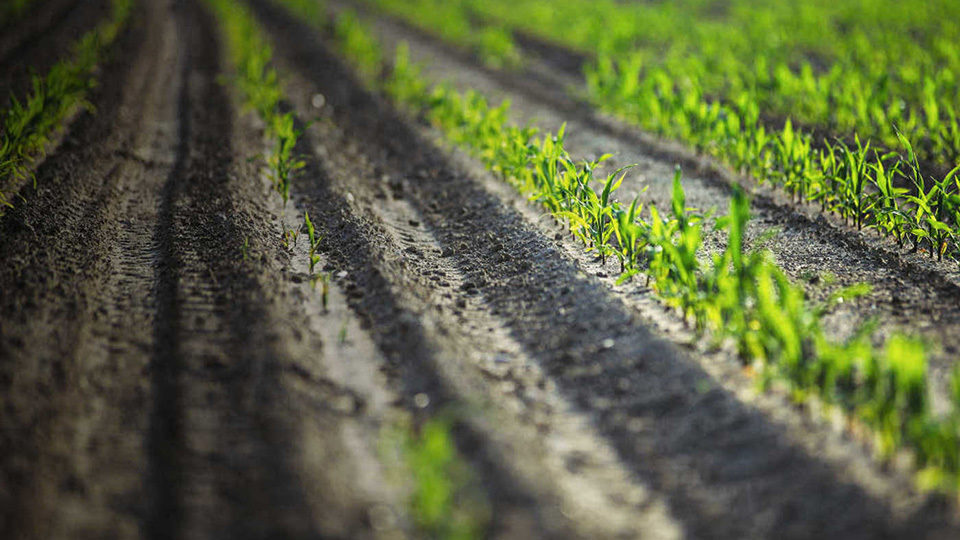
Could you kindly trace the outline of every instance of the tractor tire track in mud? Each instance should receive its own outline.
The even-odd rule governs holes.
[[[141,2],[118,48],[119,59],[107,65],[94,100],[98,113],[83,112],[70,127],[59,150],[39,166],[37,188],[25,188],[25,201],[0,221],[0,247],[5,255],[0,274],[0,530],[14,538],[189,537],[245,538],[370,535],[370,511],[386,507],[388,515],[401,513],[388,488],[380,490],[374,449],[388,398],[372,367],[355,367],[331,380],[324,371],[333,360],[317,361],[327,341],[304,293],[279,280],[290,256],[279,249],[276,209],[269,207],[257,168],[246,160],[261,151],[257,128],[236,121],[238,108],[217,79],[224,70],[213,21],[194,0]],[[344,359],[363,354],[357,364],[378,362],[355,323],[354,345],[339,347]],[[242,253],[245,240],[260,255],[248,261]]]
[[[432,235],[439,249],[426,249],[369,229],[367,242],[399,253],[390,264],[381,263],[380,278],[395,281],[393,288],[417,291],[423,320],[430,309],[449,315],[433,317],[437,326],[450,328],[448,336],[464,331],[479,320],[497,320],[521,349],[577,408],[588,413],[636,482],[668,502],[669,516],[684,533],[699,537],[825,536],[836,537],[871,537],[951,527],[949,513],[903,492],[903,484],[893,481],[880,488],[864,486],[843,470],[855,457],[828,458],[810,454],[788,427],[746,404],[713,379],[690,355],[651,332],[638,315],[597,280],[585,278],[575,261],[518,212],[455,166],[377,99],[368,97],[324,47],[316,33],[260,0],[251,2],[274,37],[278,55],[333,107],[332,119],[372,165],[373,173],[349,175],[353,183],[342,183],[340,197],[357,200],[356,207],[390,222],[388,198],[400,199],[414,210]],[[391,318],[378,316],[383,286],[360,280],[361,297],[354,305],[378,326]],[[427,269],[453,267],[463,284],[455,291],[430,275]],[[369,268],[370,260],[349,260],[360,250],[348,247],[342,257],[353,270]],[[464,314],[463,294],[476,297],[482,316]],[[352,146],[341,142],[326,153]],[[356,244],[358,231],[345,236]],[[368,287],[374,291],[375,301],[368,300]],[[443,301],[444,295],[452,298],[450,308]],[[433,62],[444,56],[434,51]],[[326,226],[343,227],[336,220]],[[300,114],[310,114],[305,103]]]

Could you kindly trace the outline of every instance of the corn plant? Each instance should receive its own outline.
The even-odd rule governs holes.
[[[274,188],[281,197],[285,207],[289,198],[292,176],[295,171],[305,167],[305,162],[296,158],[293,153],[301,131],[295,128],[293,113],[289,113],[274,115],[272,131],[276,139],[274,152],[268,156],[267,162],[271,171],[271,178]]]
[[[309,215],[306,211],[304,214],[304,222],[308,236],[308,242],[309,272],[311,276],[315,276],[315,266],[320,260],[319,251],[319,247],[322,240],[322,236],[316,233],[314,226],[309,217]]]

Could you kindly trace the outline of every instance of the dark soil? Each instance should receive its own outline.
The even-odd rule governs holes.
[[[757,396],[733,360],[694,348],[676,318],[656,308],[647,289],[611,287],[609,273],[560,236],[561,231],[463,155],[433,143],[435,135],[366,90],[331,52],[323,36],[288,17],[267,0],[249,2],[274,41],[276,61],[286,75],[287,103],[305,130],[297,149],[307,164],[294,180],[294,200],[283,207],[254,158],[268,147],[257,120],[242,110],[224,75],[229,73],[214,22],[199,0],[142,0],[91,98],[97,110],[76,115],[58,148],[37,167],[37,182],[0,221],[0,535],[12,538],[387,538],[420,536],[381,450],[382,434],[403,418],[454,417],[454,438],[490,508],[490,538],[799,538],[952,537],[959,532],[949,503],[914,491],[902,470],[883,468],[847,436],[798,412],[776,396]],[[521,115],[536,115],[547,123],[570,114],[558,96],[532,108],[533,94],[511,75],[492,76],[435,43],[419,40],[413,52],[433,56],[437,72],[516,100]],[[646,142],[576,118],[586,135],[570,142],[579,153],[614,144],[623,160],[642,152],[653,197],[663,197],[656,177],[670,160],[635,149]],[[280,231],[298,224],[307,210],[323,236],[321,267],[333,277],[327,302],[310,284],[304,240],[284,247]],[[845,234],[771,202],[757,214],[799,225],[780,234]],[[701,202],[723,195],[722,181],[703,179],[690,195]],[[390,40],[408,36],[409,29],[385,27]]]
[[[554,131],[567,122],[567,147],[575,157],[596,157],[607,152],[615,154],[607,168],[638,163],[620,188],[627,201],[645,187],[644,203],[668,209],[674,165],[681,165],[688,205],[719,215],[726,214],[733,185],[743,186],[752,196],[752,221],[747,235],[756,240],[772,229],[780,232],[761,246],[772,251],[781,267],[798,282],[804,284],[812,301],[823,301],[839,287],[868,282],[874,290],[867,298],[841,306],[829,320],[829,326],[839,339],[850,334],[856,326],[872,318],[879,319],[882,338],[897,330],[921,336],[933,343],[930,376],[936,409],[943,407],[947,399],[949,374],[960,352],[960,268],[956,263],[940,262],[897,248],[892,240],[878,238],[875,233],[857,231],[834,216],[822,214],[814,205],[796,204],[780,192],[741,177],[675,143],[663,141],[597,113],[569,93],[579,83],[552,64],[533,61],[523,72],[511,73],[481,68],[467,55],[401,23],[380,18],[380,28],[389,43],[407,38],[413,49],[414,56],[424,60],[432,77],[453,81],[463,88],[477,89],[496,100],[510,99],[515,118]],[[709,251],[724,248],[723,233],[707,233],[705,242]]]
[[[414,266],[437,267],[447,254],[467,282],[459,290],[481,296],[485,309],[509,329],[510,335],[576,405],[591,412],[602,432],[612,440],[627,468],[669,499],[673,516],[693,536],[741,536],[791,535],[872,536],[901,527],[930,525],[919,514],[896,526],[887,520],[884,504],[854,486],[837,481],[837,470],[791,445],[768,420],[711,382],[710,378],[688,355],[653,333],[600,284],[583,278],[581,270],[535,227],[453,165],[420,134],[375,98],[365,98],[346,72],[339,71],[315,33],[296,24],[257,1],[260,16],[277,39],[277,51],[331,104],[333,122],[354,138],[366,158],[388,179],[373,177],[371,213],[383,212],[375,194],[403,199],[417,209],[436,238],[440,251],[413,251]],[[420,285],[437,291],[419,293],[426,297],[443,296],[442,286],[431,280]],[[358,176],[346,189],[361,189],[363,177]],[[398,191],[388,178],[407,178]],[[729,508],[753,508],[750,512],[731,514]],[[600,345],[609,338],[615,345],[607,349]],[[628,425],[645,425],[641,431],[627,429]],[[847,508],[841,516],[834,512],[837,505]]]

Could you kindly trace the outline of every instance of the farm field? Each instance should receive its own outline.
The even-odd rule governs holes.
[[[703,0],[670,2],[491,0],[17,0],[0,6],[0,538],[960,538],[960,45],[960,4],[951,1],[815,0],[797,3]]]

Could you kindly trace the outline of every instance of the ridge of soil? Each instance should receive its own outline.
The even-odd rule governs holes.
[[[404,38],[410,43],[414,59],[425,60],[426,73],[435,80],[449,80],[461,89],[477,89],[495,101],[510,99],[513,120],[555,131],[567,123],[566,148],[577,158],[594,158],[606,152],[615,154],[599,172],[604,173],[626,164],[637,164],[624,181],[619,192],[629,199],[646,187],[643,201],[661,208],[669,208],[674,164],[682,166],[688,205],[720,216],[726,213],[734,184],[750,192],[752,219],[747,231],[748,245],[772,229],[779,232],[761,245],[773,253],[779,265],[798,283],[803,284],[812,301],[825,301],[834,290],[859,283],[868,283],[874,289],[867,297],[841,305],[827,320],[827,327],[839,338],[847,337],[857,325],[876,318],[880,328],[879,340],[900,328],[934,343],[928,377],[933,392],[934,410],[944,410],[949,400],[949,376],[960,352],[960,270],[954,264],[933,262],[917,254],[903,253],[892,241],[854,230],[809,205],[796,205],[775,188],[759,186],[724,169],[710,159],[599,114],[586,105],[571,98],[567,88],[574,83],[539,64],[517,74],[481,67],[467,54],[393,18],[376,18],[379,33],[392,45]],[[726,235],[713,230],[709,219],[704,231],[706,251],[723,250]]]
[[[372,201],[353,195],[356,205],[376,214],[385,197],[402,198],[419,212],[438,240],[441,250],[400,250],[399,258],[413,267],[437,267],[446,257],[471,283],[460,290],[480,297],[479,305],[508,328],[511,337],[577,407],[588,413],[636,478],[664,496],[685,534],[710,537],[803,536],[872,536],[950,526],[950,512],[933,504],[907,504],[896,511],[855,484],[845,482],[835,466],[791,443],[782,428],[720,387],[689,355],[656,335],[601,284],[589,278],[542,233],[456,168],[419,133],[376,98],[365,93],[310,29],[263,1],[253,1],[258,16],[275,38],[277,54],[324,95],[337,125],[362,144],[361,151],[387,174],[379,179],[354,178],[356,189],[373,192]],[[377,312],[380,288],[360,281],[362,292],[372,287],[378,303],[370,307],[366,291],[356,303],[358,311]],[[443,280],[421,280],[419,286],[427,298],[443,297]],[[470,318],[452,310],[458,326],[468,326]],[[731,509],[745,509],[742,515],[721,514]],[[397,262],[386,266],[402,273],[404,266]],[[615,347],[601,347],[605,339],[612,339]],[[887,496],[895,499],[905,494],[888,491]],[[834,511],[839,505],[847,509],[840,517]],[[447,312],[441,299],[438,312]],[[405,180],[396,181],[397,170]]]

